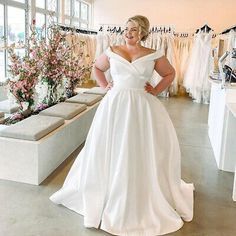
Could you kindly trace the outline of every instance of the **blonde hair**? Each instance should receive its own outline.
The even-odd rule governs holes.
[[[131,22],[133,22],[137,24],[139,28],[140,33],[142,37],[140,40],[143,41],[145,41],[147,38],[149,34],[149,30],[150,24],[148,19],[147,18],[147,17],[140,15],[136,15],[134,16],[129,18],[126,23]]]

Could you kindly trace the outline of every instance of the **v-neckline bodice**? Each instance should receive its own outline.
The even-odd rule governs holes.
[[[127,63],[130,64],[136,63],[138,61],[147,57],[155,54],[156,52],[156,51],[145,55],[137,58],[138,59],[132,60],[134,61],[129,61],[120,55],[112,51],[110,47],[109,46],[109,51],[114,55],[118,57]]]

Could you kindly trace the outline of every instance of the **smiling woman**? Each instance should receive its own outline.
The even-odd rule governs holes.
[[[145,41],[147,38],[148,37],[150,24],[148,19],[147,18],[143,16],[138,15],[133,17],[132,17],[128,19],[127,23],[127,27],[125,28],[125,32],[127,32],[129,25],[131,22],[135,24],[136,26],[130,29],[133,31],[139,33],[139,36],[141,41]]]
[[[56,204],[61,204],[78,213],[84,215],[84,227],[91,227],[100,228],[112,234],[129,236],[140,235],[156,236],[176,231],[184,224],[182,220],[191,221],[193,216],[193,184],[187,184],[181,180],[180,169],[180,152],[178,140],[172,123],[164,107],[155,96],[165,89],[173,80],[175,73],[174,69],[160,51],[156,51],[142,46],[140,41],[145,39],[148,35],[149,23],[147,18],[143,16],[134,16],[127,21],[124,37],[126,44],[109,48],[97,59],[94,68],[98,83],[108,91],[97,110],[84,147],[74,163],[61,189],[49,198]],[[148,82],[155,69],[164,79],[155,87],[151,86]],[[114,83],[108,83],[104,73],[109,67]]]

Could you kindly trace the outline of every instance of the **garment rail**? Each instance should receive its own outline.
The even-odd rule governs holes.
[[[165,33],[169,33],[174,32],[174,27],[170,26],[151,26],[150,29],[150,33],[162,33],[160,34]]]
[[[59,26],[61,30],[69,32],[70,31],[78,33],[87,34],[97,34],[97,31],[90,30],[78,28],[73,27],[69,26],[62,25],[58,24],[58,26]]]
[[[122,26],[113,24],[100,24],[99,32],[103,32],[116,33],[122,33],[123,31]]]
[[[233,26],[224,30],[221,34],[225,34],[230,32],[232,30],[236,31],[236,25]]]

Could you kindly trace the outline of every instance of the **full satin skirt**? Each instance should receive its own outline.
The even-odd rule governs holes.
[[[179,145],[175,130],[167,112],[159,100],[142,89],[118,89],[112,88],[101,101],[94,118],[84,146],[74,163],[61,189],[49,198],[55,203],[60,204],[84,216],[84,227],[91,227],[100,228],[114,235],[137,236],[148,236],[161,235],[175,231],[183,225],[183,221],[191,221],[193,216],[193,184],[187,184],[181,180],[180,155]]]

